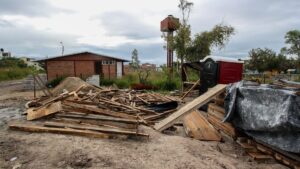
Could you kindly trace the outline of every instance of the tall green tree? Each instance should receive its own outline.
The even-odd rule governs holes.
[[[288,32],[287,32],[285,36],[285,42],[287,45],[288,46],[283,48],[282,47],[281,52],[285,54],[293,55],[297,56],[297,66],[299,71],[300,69],[300,30],[292,30]]]
[[[211,54],[211,52],[214,47],[220,49],[224,48],[229,39],[233,34],[234,36],[235,31],[233,27],[229,25],[218,24],[210,31],[205,31],[201,33],[196,34],[191,44],[187,49],[187,55],[186,59],[189,61],[198,61]]]
[[[255,48],[257,49],[253,49],[249,52],[249,56],[250,60],[245,64],[245,68],[253,71],[257,70],[258,72],[271,71],[275,70],[279,72],[284,72],[288,69],[292,69],[296,67],[296,63],[298,63],[292,58],[288,59],[286,56],[281,53],[280,54],[276,54],[276,52],[270,49],[266,48],[262,49],[263,48]]]
[[[136,49],[134,49],[131,54],[131,58],[132,58],[130,63],[128,64],[135,70],[139,69],[140,62],[138,56],[138,50]]]
[[[287,32],[285,36],[285,43],[289,46],[287,47],[282,48],[282,52],[286,52],[287,54],[296,55],[300,60],[300,30],[294,30]]]
[[[246,69],[253,70],[257,70],[258,72],[271,71],[277,68],[278,68],[278,64],[276,61],[276,52],[270,49],[266,48],[262,49],[263,48],[258,48],[250,50],[249,55],[250,60],[248,62],[245,66],[246,66]]]
[[[179,0],[179,3],[178,8],[180,9],[181,15],[181,19],[180,21],[178,31],[177,29],[176,34],[173,38],[169,39],[169,42],[171,49],[175,50],[177,56],[180,60],[182,65],[187,53],[187,49],[190,44],[191,40],[191,30],[190,26],[188,22],[193,3],[186,0]]]

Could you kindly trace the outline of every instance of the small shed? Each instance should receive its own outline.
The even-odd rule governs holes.
[[[124,76],[124,62],[129,62],[123,59],[96,53],[88,52],[79,52],[81,53],[76,53],[53,57],[45,59],[39,60],[39,62],[44,62],[48,81],[60,77],[72,76],[79,77],[85,79],[93,75],[99,75],[103,78],[111,79]]]
[[[243,64],[244,62],[239,60],[235,58],[224,57],[220,56],[208,56],[201,60],[200,61],[201,66],[200,77],[200,94],[201,94],[207,91],[207,89],[212,87],[218,84],[227,84],[237,82],[241,80],[242,80],[243,68]]]

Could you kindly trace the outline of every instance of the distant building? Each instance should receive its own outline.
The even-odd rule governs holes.
[[[47,74],[47,79],[52,80],[60,76],[71,76],[80,77],[85,79],[94,75],[101,75],[101,77],[109,79],[120,77],[125,74],[123,68],[124,62],[129,62],[123,59],[90,52],[81,52],[79,53],[75,53],[62,56],[58,56],[45,59],[38,61],[43,63],[44,61]]]
[[[157,69],[156,64],[145,63],[140,65],[140,69],[145,70],[157,71]],[[132,73],[134,71],[132,67],[128,64],[126,65],[124,65],[124,73],[127,74]]]
[[[293,74],[297,73],[297,69],[287,69],[287,71],[289,74]]]
[[[9,52],[5,52],[3,48],[1,48],[0,51],[0,59],[7,58],[11,57],[11,53]]]
[[[155,71],[156,71],[156,64],[145,63],[141,65],[141,68],[143,69],[147,69],[150,70],[148,69]]]
[[[21,60],[25,62],[24,63],[28,66],[31,66],[38,70],[42,70],[43,69],[39,64],[36,60],[35,62],[35,59],[26,57],[20,57]]]

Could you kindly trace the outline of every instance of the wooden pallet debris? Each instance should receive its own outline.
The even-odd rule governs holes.
[[[283,154],[274,149],[261,144],[252,139],[248,137],[238,137],[237,139],[237,143],[243,147],[248,155],[254,159],[259,161],[266,160],[274,159],[283,164],[291,168],[295,169],[299,169],[300,167],[300,165],[299,156],[291,158],[291,157],[288,156],[293,156],[295,155],[291,155],[287,154],[288,155]]]
[[[175,111],[176,111],[177,104],[168,109],[164,109],[158,112],[154,111],[150,106],[157,105],[165,105],[163,104],[176,100],[171,97],[167,97],[161,94],[155,93],[145,93],[141,91],[125,90],[105,88],[97,88],[86,83],[77,78],[68,78],[51,92],[56,95],[35,99],[31,103],[33,104],[25,104],[28,106],[27,113],[27,120],[35,120],[34,122],[29,124],[25,123],[11,124],[9,128],[35,132],[42,132],[61,133],[81,135],[95,135],[95,137],[123,135],[141,137],[148,137],[149,135],[140,131],[139,126],[144,125],[153,126],[155,122],[157,122]],[[75,79],[76,83],[71,83]],[[38,125],[34,124],[36,120]],[[42,122],[38,120],[42,118]]]
[[[227,122],[223,122],[224,116],[224,114],[225,110],[216,105],[217,104],[212,103],[208,105],[207,120],[218,130],[220,130],[231,137],[236,138],[237,136],[237,132],[233,125]]]
[[[170,127],[178,120],[188,113],[204,105],[210,101],[217,95],[224,92],[227,85],[219,84],[217,85],[209,90],[209,91],[198,97],[192,101],[185,105],[180,109],[165,119],[155,125],[154,128],[159,131],[162,131]]]
[[[52,103],[45,107],[41,107],[40,109],[36,110],[33,109],[35,108],[31,108],[27,110],[27,120],[34,120],[48,115],[62,111],[62,106],[60,101]]]
[[[91,137],[96,138],[112,138],[112,136],[107,134],[86,130],[81,130],[66,128],[57,128],[40,126],[36,125],[20,124],[11,124],[9,125],[10,129],[18,130],[30,132],[43,132],[50,133],[63,134],[67,134],[83,136]]]
[[[188,136],[189,136],[196,139],[204,141],[221,141],[221,137],[220,135],[212,125],[207,121],[205,117],[201,114],[202,112],[197,111],[193,111],[193,112],[185,116],[183,122],[185,130]]]
[[[193,90],[200,84],[200,79],[194,84],[193,85],[188,91],[184,93],[180,99],[182,100]]]

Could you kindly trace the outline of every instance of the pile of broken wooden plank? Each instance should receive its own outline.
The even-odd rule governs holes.
[[[184,106],[176,112],[171,115],[154,126],[156,130],[162,131],[169,128],[171,126],[176,122],[181,119],[183,120],[183,123],[186,134],[191,137],[203,141],[221,141],[223,137],[229,137],[236,141],[245,151],[249,156],[256,160],[267,160],[274,159],[285,165],[290,166],[288,167],[296,169],[300,168],[300,156],[282,151],[257,142],[253,139],[249,137],[241,131],[237,130],[232,124],[227,122],[223,122],[225,114],[224,103],[225,89],[226,85],[220,85],[220,84],[210,89],[208,92],[207,92],[192,101]],[[207,112],[196,110],[200,107],[208,103]]]
[[[165,117],[177,109],[164,111],[159,113],[148,108],[146,105],[167,103],[174,100],[173,98],[158,94],[150,93],[146,93],[130,90],[106,89],[91,87],[85,84],[72,91],[63,90],[64,92],[54,97],[43,98],[42,97],[27,104],[27,121],[19,121],[9,125],[10,128],[20,130],[32,132],[44,132],[70,134],[94,137],[107,138],[126,136],[148,137],[149,135],[140,131],[139,128],[140,125],[146,125],[150,126],[161,119]]]

